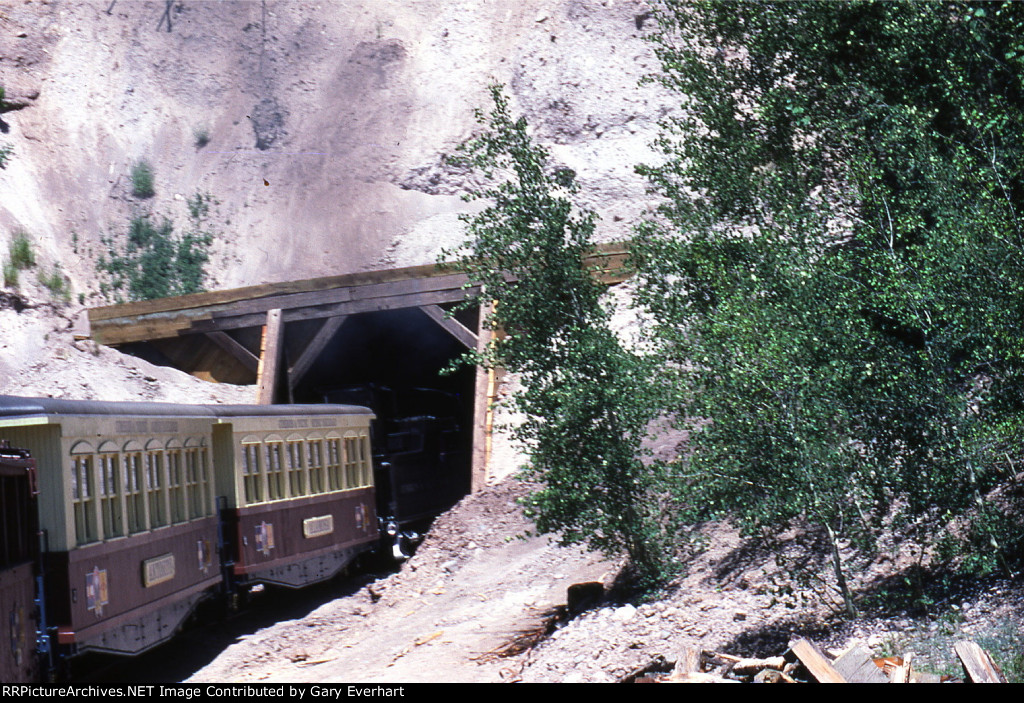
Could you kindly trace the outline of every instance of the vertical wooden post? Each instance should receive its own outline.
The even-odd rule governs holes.
[[[495,376],[494,371],[477,366],[474,384],[474,395],[471,471],[471,492],[477,492],[487,485],[492,410],[491,405],[493,400]],[[491,341],[492,335],[485,323],[489,311],[482,305],[479,310],[479,318],[477,326],[477,350],[482,353],[486,350]]]
[[[283,334],[282,309],[272,309],[267,312],[266,323],[263,328],[260,355],[257,374],[257,403],[263,405],[273,404],[275,398],[276,384],[279,373],[280,362],[283,345]]]

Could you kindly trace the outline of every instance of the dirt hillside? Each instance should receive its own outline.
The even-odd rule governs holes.
[[[607,560],[581,549],[557,547],[549,537],[523,536],[529,527],[515,501],[530,487],[509,478],[467,498],[439,519],[414,557],[397,572],[346,595],[342,592],[305,616],[245,631],[187,680],[191,682],[550,682],[610,683],[626,680],[643,669],[668,670],[688,644],[741,656],[774,656],[785,652],[789,642],[804,636],[836,652],[859,643],[878,655],[913,653],[919,670],[961,676],[951,646],[962,638],[977,641],[1006,665],[1019,660],[1024,634],[1024,587],[1019,580],[996,579],[936,595],[930,608],[906,607],[908,590],[903,580],[910,551],[887,555],[856,576],[869,612],[863,618],[848,622],[837,615],[837,601],[825,595],[830,579],[827,547],[820,535],[796,528],[769,544],[741,538],[729,525],[706,525],[706,545],[685,562],[685,573],[655,598],[639,599],[616,587],[622,561]],[[566,617],[567,590],[572,584],[598,581],[605,593],[573,618]]]
[[[619,239],[649,202],[632,166],[648,158],[656,120],[672,105],[654,86],[639,87],[638,80],[655,66],[650,49],[642,40],[648,9],[637,0],[540,1],[350,0],[332,2],[262,1],[20,0],[0,3],[0,83],[7,91],[2,142],[14,146],[13,158],[0,173],[0,248],[22,229],[39,249],[42,265],[60,264],[72,280],[73,295],[96,301],[95,261],[107,250],[100,237],[124,237],[130,217],[146,212],[184,222],[186,198],[208,192],[218,201],[211,284],[225,287],[433,261],[439,248],[458,239],[457,213],[467,208],[459,197],[464,175],[448,172],[441,159],[474,130],[473,108],[487,107],[487,85],[500,81],[559,161],[579,171],[601,215],[600,236]],[[155,177],[153,198],[134,197],[130,173],[140,160],[151,164]]]

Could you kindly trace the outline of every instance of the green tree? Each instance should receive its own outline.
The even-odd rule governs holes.
[[[544,486],[528,500],[528,508],[541,532],[559,532],[565,543],[584,542],[607,551],[627,551],[644,585],[651,585],[666,573],[666,524],[659,506],[665,495],[657,474],[639,461],[639,450],[651,413],[652,386],[646,361],[623,347],[608,325],[609,312],[601,302],[602,286],[581,262],[592,243],[595,215],[574,206],[573,197],[578,191],[574,172],[553,166],[546,151],[531,141],[524,119],[514,120],[500,87],[491,88],[495,107],[488,115],[477,114],[486,130],[462,146],[459,162],[484,174],[492,185],[473,192],[469,199],[485,199],[491,203],[475,216],[465,218],[469,237],[461,249],[447,254],[481,291],[469,303],[494,309],[486,324],[503,332],[488,351],[473,361],[521,374],[523,390],[512,402],[526,418],[516,432],[531,455],[528,474]]]
[[[642,226],[636,252],[643,279],[642,298],[658,322],[656,333],[676,390],[677,416],[693,430],[691,453],[677,469],[689,477],[685,497],[691,519],[728,510],[754,531],[803,515],[837,535],[869,536],[892,504],[901,507],[907,530],[925,539],[941,521],[963,515],[987,544],[976,555],[995,558],[1020,541],[1020,529],[1004,521],[980,497],[1012,480],[1024,397],[1024,265],[1021,208],[1024,203],[1024,72],[1024,5],[1016,3],[818,2],[665,2],[659,6],[655,46],[664,69],[658,80],[684,97],[682,115],[666,123],[660,143],[666,162],[642,169],[667,200],[660,219]],[[848,609],[854,611],[836,551],[836,570]]]

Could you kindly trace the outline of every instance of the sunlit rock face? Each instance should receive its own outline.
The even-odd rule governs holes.
[[[125,237],[130,218],[147,213],[186,226],[188,199],[198,192],[214,195],[211,223],[218,232],[210,268],[212,286],[227,287],[433,261],[441,248],[459,241],[458,214],[472,207],[459,198],[473,175],[450,167],[443,158],[476,129],[473,108],[488,108],[488,85],[503,82],[516,110],[525,116],[556,162],[578,172],[586,204],[600,213],[599,238],[623,239],[652,202],[633,166],[654,159],[650,146],[658,119],[670,112],[673,104],[657,86],[638,84],[657,64],[643,35],[652,28],[646,4],[629,0],[539,2],[420,0],[347,0],[343,2],[178,2],[94,1],[5,5],[5,41],[0,44],[0,78],[7,94],[0,144],[13,145],[12,157],[0,174],[0,245],[20,227],[30,234],[45,265],[60,263],[87,304],[99,302],[95,262],[110,248],[101,239]],[[131,169],[142,160],[153,168],[155,196],[141,199],[132,192]]]

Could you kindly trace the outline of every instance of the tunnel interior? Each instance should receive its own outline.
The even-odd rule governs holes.
[[[416,307],[350,315],[337,331],[294,391],[294,402],[325,402],[324,395],[336,389],[357,385],[376,384],[401,389],[424,387],[465,396],[465,404],[471,405],[474,373],[471,367],[463,367],[453,374],[442,374],[443,370],[466,351],[465,347]],[[308,334],[299,325],[318,325],[319,321],[297,323],[289,324],[285,338],[300,344]],[[294,358],[296,352],[289,348],[285,352]],[[475,327],[475,319],[466,325]]]
[[[421,523],[454,504],[470,490],[471,480],[475,367],[463,363],[448,371],[467,349],[436,322],[417,307],[350,315],[333,335],[307,373],[292,390],[293,403],[335,403],[365,405],[374,411],[373,441],[380,510],[389,513],[404,525]],[[318,330],[320,321],[290,323],[286,331],[285,357],[296,358],[304,341]],[[471,330],[477,329],[477,311],[460,312],[456,318]]]

